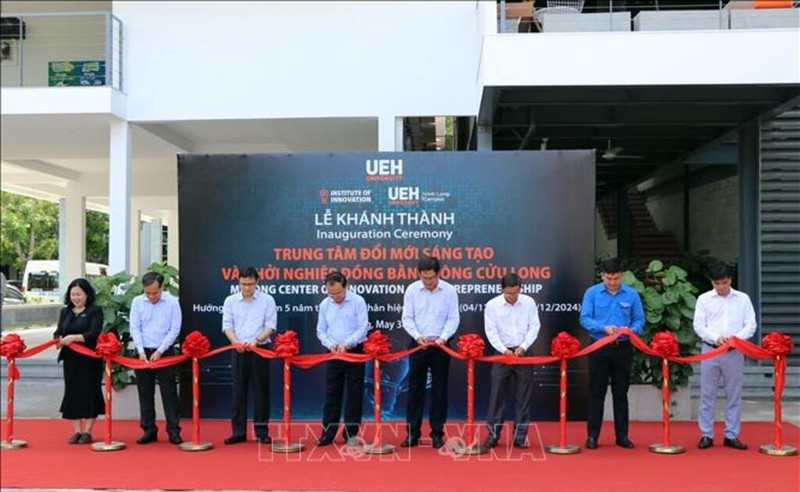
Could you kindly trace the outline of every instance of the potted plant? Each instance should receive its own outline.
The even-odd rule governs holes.
[[[648,344],[656,333],[667,330],[675,334],[680,346],[680,354],[684,356],[698,353],[698,338],[693,329],[693,317],[698,289],[689,281],[687,271],[675,265],[666,268],[661,261],[653,260],[638,277],[632,270],[624,271],[623,282],[637,290],[642,299],[646,320],[642,338]],[[655,390],[651,386],[660,389],[663,382],[660,359],[635,351],[632,369],[632,385],[630,394],[632,417],[641,420],[661,420],[661,407],[660,392]],[[691,411],[688,388],[689,378],[693,372],[692,364],[670,363],[670,388],[672,393],[674,417],[678,419],[689,419]],[[638,411],[643,412],[638,417],[632,414]],[[645,404],[642,400],[654,402]]]
[[[104,321],[103,332],[114,332],[120,340],[123,348],[123,356],[134,357],[134,349],[129,347],[130,338],[129,321],[130,308],[134,298],[144,292],[141,282],[141,276],[135,276],[125,272],[120,272],[114,275],[95,278],[91,281],[96,292],[96,304],[103,309]],[[164,286],[170,294],[177,297],[179,292],[179,278],[177,269],[164,262],[157,262],[150,265],[146,271],[157,272],[164,276]],[[112,371],[112,378],[114,389],[119,391],[129,385],[134,383],[133,371],[114,363]]]

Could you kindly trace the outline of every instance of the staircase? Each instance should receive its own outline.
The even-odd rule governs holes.
[[[628,256],[640,258],[644,264],[656,259],[668,262],[678,262],[683,255],[675,237],[670,233],[660,232],[646,206],[644,196],[636,191],[628,191],[628,203],[631,230]],[[616,239],[618,234],[617,198],[606,198],[597,203],[598,210],[606,235],[610,239]]]

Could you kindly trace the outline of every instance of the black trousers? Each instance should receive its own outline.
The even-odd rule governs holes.
[[[490,436],[498,439],[502,429],[506,404],[511,387],[515,384],[515,415],[513,440],[522,440],[526,439],[530,418],[531,399],[533,386],[533,368],[528,365],[509,365],[495,363],[492,368],[491,375],[491,386],[487,419],[487,424]]]
[[[253,418],[254,432],[257,437],[265,437],[269,435],[268,425],[270,406],[269,383],[269,359],[263,358],[252,352],[240,352],[232,351],[233,402],[233,408],[231,422],[233,436],[246,436],[246,430],[248,394],[248,389],[252,390],[254,401],[254,413]]]
[[[604,402],[607,389],[610,379],[614,412],[614,420],[616,439],[627,438],[629,425],[628,397],[627,396],[630,380],[633,351],[631,344],[627,341],[607,346],[589,355],[590,393],[587,422],[587,431],[588,437],[598,438],[600,433],[603,420]]]
[[[430,347],[419,351],[409,356],[409,389],[407,413],[407,430],[410,437],[420,438],[423,417],[424,401],[428,370],[431,374],[431,405],[429,416],[432,437],[444,435],[444,425],[447,419],[448,405],[448,380],[450,357],[446,352],[434,347]],[[417,342],[412,340],[410,347],[416,346]]]
[[[365,363],[354,363],[343,361],[333,360],[326,363],[326,389],[322,420],[323,430],[323,437],[335,438],[342,411],[342,399],[344,394],[346,401],[344,412],[344,438],[348,439],[357,436],[361,425],[365,374]],[[355,353],[363,353],[363,346],[359,345],[348,352]]]
[[[181,430],[179,425],[180,415],[176,378],[178,365],[173,365],[166,368],[145,370],[135,370],[140,410],[140,427],[146,432],[157,432],[155,401],[155,385],[157,380],[160,390],[166,422],[166,428],[169,435],[179,435]],[[158,349],[153,348],[145,348],[145,353],[148,358]],[[169,349],[162,356],[173,355],[173,350]]]

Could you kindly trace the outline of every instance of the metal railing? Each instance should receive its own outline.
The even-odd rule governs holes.
[[[772,4],[775,8],[765,8],[753,0],[730,0],[654,1],[644,4],[628,5],[628,2],[610,0],[607,5],[599,6],[586,5],[582,2],[571,4],[556,1],[514,2],[498,0],[498,33],[534,32],[540,33],[557,32],[571,32],[720,30],[787,28],[800,28],[800,1],[785,1]]]
[[[124,38],[122,22],[108,11],[82,11],[78,12],[41,12],[19,13],[3,12],[2,16],[5,22],[10,18],[18,20],[20,28],[14,37],[7,35],[1,40],[2,64],[1,77],[2,87],[66,87],[109,86],[119,91],[123,90],[122,54]]]

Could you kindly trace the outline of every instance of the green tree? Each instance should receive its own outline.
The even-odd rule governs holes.
[[[20,270],[24,269],[26,262],[32,259],[55,259],[58,255],[58,206],[54,203],[14,194],[3,191],[0,196],[0,263],[13,266]]]
[[[104,264],[108,264],[109,228],[109,221],[108,214],[89,210],[86,211],[86,261],[91,262]]]

